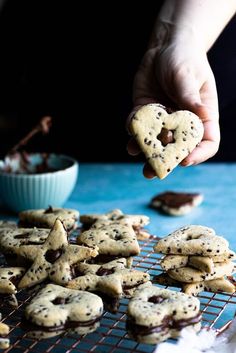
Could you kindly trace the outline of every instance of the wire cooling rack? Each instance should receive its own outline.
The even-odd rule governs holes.
[[[106,353],[135,353],[150,353],[154,351],[154,345],[140,344],[129,338],[125,329],[126,314],[128,301],[127,299],[122,299],[117,313],[104,312],[100,327],[97,331],[86,336],[76,336],[64,335],[40,341],[26,337],[26,333],[21,327],[21,320],[23,316],[24,308],[31,298],[25,290],[17,294],[19,305],[18,309],[12,309],[7,306],[3,306],[0,310],[2,313],[3,321],[9,325],[11,330],[9,335],[11,342],[11,346],[3,352],[26,353],[40,353],[44,352],[61,353],[81,353],[85,352]],[[236,308],[236,294],[231,295],[207,292],[204,292],[197,295],[201,302],[201,309],[203,316],[202,325],[216,328],[220,332],[223,328],[227,326],[229,321],[234,317]],[[133,267],[149,273],[152,278],[162,272],[159,262],[161,255],[153,253],[153,246],[158,238],[152,236],[149,240],[139,242],[142,250],[140,255],[134,258]],[[180,289],[169,287],[171,289],[179,290]]]

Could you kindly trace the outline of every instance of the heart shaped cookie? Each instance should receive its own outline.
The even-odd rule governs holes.
[[[133,298],[130,301],[128,305],[127,319],[126,326],[129,336],[140,342],[154,344],[167,339],[170,337],[177,337],[182,328],[190,326],[196,331],[200,331],[201,323],[200,303],[198,299],[187,295],[186,294],[159,288],[155,286],[149,286],[136,291]]]
[[[197,115],[189,111],[182,110],[174,112],[170,114],[159,104],[149,104],[142,107],[133,117],[130,124],[130,130],[147,159],[147,160],[159,178],[162,179],[166,177],[185,157],[189,155],[202,139],[204,130],[202,122]]]
[[[27,336],[30,337],[43,339],[53,337],[65,332],[75,333],[82,335],[95,331],[99,327],[101,318],[103,311],[103,303],[100,297],[94,294],[88,292],[69,289],[53,284],[49,284],[41,289],[26,307],[24,324],[26,328],[28,328]]]

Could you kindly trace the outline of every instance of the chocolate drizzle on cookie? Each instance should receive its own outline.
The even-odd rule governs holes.
[[[75,321],[67,320],[64,324],[56,326],[41,326],[36,324],[25,318],[22,321],[22,326],[26,329],[30,330],[31,331],[53,332],[62,331],[79,327],[88,327],[92,326],[101,320],[101,316],[100,316],[96,318],[91,320],[85,321]]]
[[[164,205],[171,208],[179,208],[186,205],[192,205],[195,197],[197,197],[201,194],[195,193],[181,193],[168,191],[163,193],[162,193],[152,198],[151,203],[151,205],[156,202],[160,202],[160,206]]]
[[[186,319],[174,320],[172,316],[165,316],[161,325],[148,327],[149,326],[140,325],[136,324],[134,320],[132,318],[128,318],[126,323],[126,327],[127,331],[131,332],[133,337],[136,339],[139,336],[144,336],[149,335],[154,333],[165,332],[169,330],[170,329],[175,329],[180,330],[185,327],[196,324],[200,322],[202,317],[201,313],[198,313],[197,315],[191,318]]]

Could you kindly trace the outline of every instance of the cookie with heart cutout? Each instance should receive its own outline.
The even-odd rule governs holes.
[[[94,294],[87,292],[65,288],[58,285],[49,284],[40,290],[27,306],[25,310],[25,319],[24,323],[25,328],[28,328],[27,336],[40,339],[50,338],[66,332],[84,335],[94,331],[99,327],[100,322],[103,312],[103,303],[100,297]]]
[[[165,340],[171,337],[177,337],[183,327],[192,327],[195,331],[199,331],[201,327],[200,301],[196,298],[182,293],[156,287],[153,285],[148,287],[137,290],[128,305],[126,328],[130,337],[142,343],[155,344]]]
[[[209,256],[222,255],[229,252],[229,244],[227,240],[220,236],[215,235],[215,231],[211,228],[206,227],[198,225],[191,225],[180,228],[169,235],[159,240],[154,247],[154,251],[158,253],[170,254],[195,255]]]
[[[204,130],[203,125],[199,117],[190,111],[182,110],[173,112],[169,114],[163,106],[159,104],[148,104],[140,108],[131,119],[130,126],[130,130],[136,141],[146,157],[147,161],[160,179],[165,178],[184,158],[188,156],[201,141],[203,136]]]

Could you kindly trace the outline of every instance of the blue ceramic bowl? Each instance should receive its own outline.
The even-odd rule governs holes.
[[[42,162],[42,156],[36,153],[29,155],[30,166],[32,167],[33,172],[27,173],[11,173],[0,170],[0,200],[10,209],[16,212],[28,209],[35,209],[46,208],[50,205],[56,207],[62,207],[72,192],[76,183],[78,172],[78,162],[70,157],[63,155],[50,154],[47,160],[47,165],[51,171],[47,172],[37,173],[34,172],[35,166]]]

